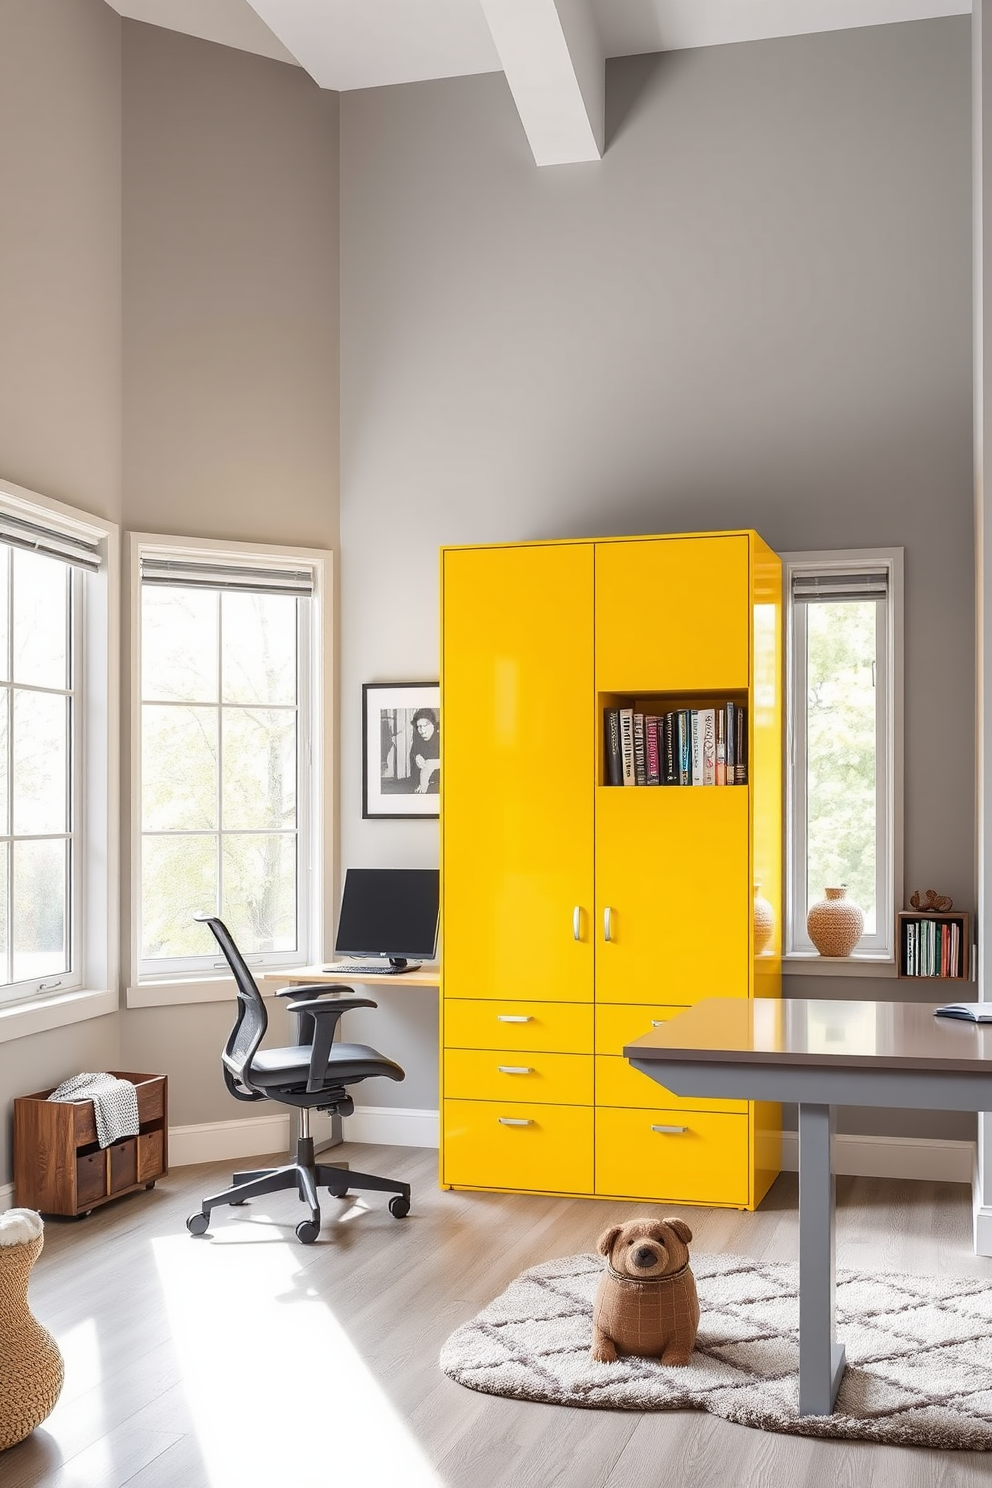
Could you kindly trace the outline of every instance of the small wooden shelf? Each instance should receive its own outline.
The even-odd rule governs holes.
[[[130,1081],[136,1088],[140,1126],[137,1136],[125,1138],[103,1150],[98,1146],[93,1101],[49,1103],[50,1089],[14,1099],[14,1168],[15,1204],[50,1215],[79,1216],[112,1199],[148,1187],[168,1173],[168,1110],[167,1077],[162,1074],[109,1071],[118,1078]]]
[[[970,916],[967,912],[955,911],[932,913],[913,910],[896,913],[896,952],[898,977],[908,979],[967,981],[970,975],[971,949]],[[928,924],[942,926],[959,925],[960,935],[955,967],[950,972],[910,970],[909,927]],[[940,965],[940,938],[945,932],[939,930],[935,949],[936,965]]]

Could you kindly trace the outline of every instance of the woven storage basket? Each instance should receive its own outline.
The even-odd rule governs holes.
[[[10,1210],[7,1216],[0,1215],[0,1451],[22,1440],[50,1415],[59,1397],[64,1377],[63,1360],[55,1341],[30,1313],[27,1296],[30,1273],[43,1247],[44,1235],[40,1230],[30,1238],[12,1244],[5,1241],[3,1221],[18,1213]],[[38,1227],[42,1223],[37,1215],[32,1217]]]

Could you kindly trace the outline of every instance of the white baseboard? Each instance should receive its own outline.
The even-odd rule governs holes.
[[[374,1144],[439,1148],[439,1112],[435,1110],[365,1106],[357,1107],[353,1115],[344,1119],[342,1123],[344,1140]]]
[[[903,1178],[935,1181],[971,1183],[974,1175],[975,1143],[968,1141],[836,1134],[833,1143],[833,1169],[839,1175],[884,1178]],[[786,1130],[782,1135],[782,1168],[788,1171],[798,1171],[798,1133]]]

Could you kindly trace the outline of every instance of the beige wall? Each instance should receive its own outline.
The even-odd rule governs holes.
[[[301,69],[128,20],[123,23],[123,523],[130,530],[337,549],[338,530],[338,97],[319,90]],[[244,1117],[253,1113],[226,1094],[218,1056],[234,1015],[232,1003],[122,1012],[122,1053],[131,1068],[163,1070],[170,1075],[170,1116],[177,1125]],[[123,844],[125,923],[129,913],[127,840]],[[280,1004],[274,1035],[288,1038]],[[127,757],[123,800],[130,801]]]
[[[342,863],[435,863],[436,823],[361,821],[360,683],[437,676],[437,545],[444,543],[754,526],[777,551],[902,544],[906,554],[906,886],[936,887],[973,908],[973,534],[972,530],[969,19],[955,18],[614,61],[607,67],[608,149],[601,165],[535,170],[504,80],[494,75],[342,96]],[[436,1023],[426,1018],[410,1031],[401,992],[383,991],[363,1030],[408,1067],[408,1081],[368,1095],[375,1103],[418,1106],[436,1099]],[[971,1118],[845,1112],[848,1129],[970,1133]],[[894,997],[913,995],[910,983],[788,978],[790,995]],[[659,596],[659,644],[671,624]]]
[[[104,0],[3,0],[0,19],[0,475],[20,485],[119,522],[120,518],[120,22]],[[14,1095],[51,1085],[82,1069],[115,1067],[118,1056],[118,1017],[110,1015],[82,1024],[0,1045],[0,1186],[11,1180],[9,1105]]]

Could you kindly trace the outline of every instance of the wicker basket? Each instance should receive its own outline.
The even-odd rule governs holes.
[[[51,1414],[61,1392],[64,1375],[63,1360],[55,1341],[30,1313],[27,1296],[30,1273],[44,1243],[41,1217],[29,1210],[12,1210],[0,1215],[0,1451],[24,1439]]]

